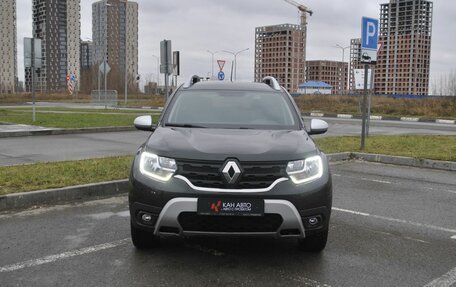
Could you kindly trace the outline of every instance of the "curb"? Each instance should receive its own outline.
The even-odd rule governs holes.
[[[28,192],[0,196],[0,212],[9,210],[30,208],[36,206],[63,203],[81,200],[93,199],[125,194],[128,192],[129,181],[127,179],[115,181],[53,189]],[[333,163],[354,160],[360,160],[370,162],[404,166],[433,169],[448,171],[456,171],[456,162],[440,161],[393,156],[374,154],[358,153],[344,152],[346,153],[327,154],[328,160]]]
[[[386,164],[405,166],[420,168],[434,169],[446,171],[456,171],[456,162],[445,161],[441,161],[425,159],[419,159],[408,157],[392,156],[377,154],[357,153],[353,153],[348,152],[344,153],[331,154],[327,156],[330,162],[335,162],[353,160],[360,160],[370,162]]]
[[[53,129],[37,130],[29,131],[7,132],[0,132],[0,138],[16,137],[37,136],[59,135],[78,134],[94,133],[113,132],[135,131],[136,129],[133,127],[126,126],[128,127],[114,127],[92,128],[87,128],[65,129]]]
[[[120,180],[116,181],[75,186],[62,188],[19,193],[0,196],[0,211],[3,211],[13,209],[23,209],[41,205],[69,202],[90,198],[104,197],[122,194],[126,193],[128,190],[128,180]]]
[[[393,121],[412,122],[433,123],[453,125],[456,124],[456,120],[434,119],[423,118],[409,117],[401,117],[381,116],[371,115],[370,118],[371,120],[386,121]],[[362,119],[362,117],[357,115],[345,114],[326,113],[312,112],[302,113],[302,116],[311,117],[323,117],[330,118],[351,119]]]

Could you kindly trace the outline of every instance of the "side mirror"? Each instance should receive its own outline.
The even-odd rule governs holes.
[[[310,130],[308,132],[309,135],[314,135],[323,134],[327,132],[328,130],[328,123],[322,120],[316,119],[312,119],[311,122],[310,126]]]
[[[134,121],[134,125],[136,129],[144,131],[154,131],[155,129],[155,127],[152,122],[152,117],[150,116],[139,116],[141,117],[137,117]]]

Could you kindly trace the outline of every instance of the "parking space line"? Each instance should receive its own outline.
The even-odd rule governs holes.
[[[343,175],[337,174],[333,174],[333,176],[338,177],[343,177],[347,178],[360,180],[373,182],[387,184],[392,184],[392,182],[383,180],[370,179],[365,177],[360,178],[358,177],[354,177]]]
[[[388,221],[398,223],[412,225],[418,227],[431,229],[450,233],[455,234],[456,230],[427,224],[419,223],[411,221],[399,219],[383,216],[366,213],[362,212],[333,207],[332,210],[357,215]]]
[[[331,287],[330,285],[321,283],[315,280],[310,279],[305,277],[299,276],[287,276],[289,277],[287,278],[300,284],[299,286],[318,287]]]
[[[445,274],[438,278],[437,278],[424,286],[425,287],[449,287],[456,283],[456,267],[455,267]]]
[[[397,182],[388,181],[384,180],[380,180],[372,179],[365,177],[356,177],[347,175],[337,174],[335,173],[331,175],[334,177],[339,177],[344,178],[353,179],[361,181],[367,181],[386,184],[391,184],[402,185],[401,183]],[[447,189],[436,188],[432,187],[424,186],[423,189],[426,190],[436,191],[447,192],[454,194],[456,194],[456,191]]]
[[[79,256],[100,251],[117,247],[126,244],[131,241],[129,238],[128,239],[124,239],[107,243],[79,249],[58,254],[47,256],[40,258],[26,261],[6,266],[0,267],[0,273],[9,272],[41,265],[50,263],[73,257]]]

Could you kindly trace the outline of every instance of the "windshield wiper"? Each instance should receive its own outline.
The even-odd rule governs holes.
[[[208,127],[196,125],[190,124],[186,124],[172,123],[168,123],[164,125],[167,127],[176,127],[193,128],[206,128]]]

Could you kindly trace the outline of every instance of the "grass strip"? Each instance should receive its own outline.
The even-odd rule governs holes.
[[[109,114],[115,113],[122,114],[134,114],[138,115],[149,114],[160,114],[161,112],[159,111],[143,109],[143,110],[113,109],[110,108],[106,109],[102,108],[98,109],[92,109],[70,108],[56,108],[42,107],[38,107],[35,112],[61,112],[80,113]],[[4,108],[4,110],[16,111],[25,112],[31,112],[33,108],[29,107],[23,107],[19,108]]]
[[[5,167],[0,167],[0,195],[37,190],[47,189],[124,179],[128,177],[132,161],[132,156],[125,156],[75,161],[57,162]],[[411,157],[422,159],[428,159],[450,161],[456,161],[456,136],[374,136],[368,138],[366,152],[371,153]],[[328,137],[326,138],[317,138],[316,142],[325,153],[350,152],[359,152],[360,141],[358,137]]]
[[[90,113],[86,114],[60,113],[37,113],[35,122],[32,121],[32,113],[30,112],[17,111],[4,109],[0,109],[0,122],[5,122],[19,124],[31,125],[54,128],[89,128],[102,127],[125,126],[133,126],[134,119],[137,117],[137,114],[104,114]],[[159,116],[155,115],[153,118],[154,122],[157,122]]]
[[[115,180],[124,179],[128,177],[129,172],[133,158],[132,156],[124,156],[122,157],[114,157],[74,161],[57,162],[5,167],[0,167],[0,195],[30,191],[56,188]]]
[[[376,154],[411,157],[419,159],[427,159],[447,161],[456,161],[456,136],[372,136],[367,139],[365,152]],[[351,152],[360,152],[360,137],[326,137],[324,138],[317,138],[316,142],[325,153]]]

